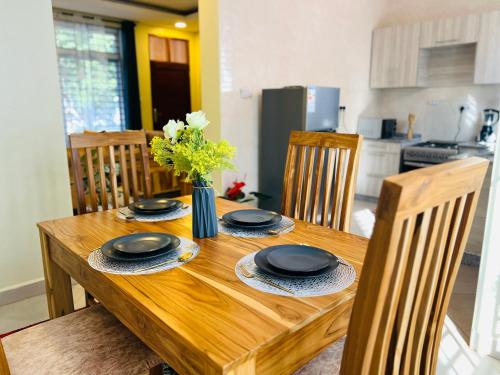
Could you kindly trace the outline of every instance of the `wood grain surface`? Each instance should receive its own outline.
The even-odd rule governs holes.
[[[302,298],[271,295],[256,290],[242,283],[235,274],[234,267],[238,260],[249,253],[275,244],[304,243],[323,248],[340,256],[353,264],[359,277],[368,241],[361,237],[296,220],[296,229],[291,233],[276,237],[252,239],[239,238],[221,234],[214,238],[194,239],[201,247],[200,254],[192,261],[178,268],[150,275],[124,276],[98,272],[88,265],[87,258],[90,252],[112,238],[131,233],[152,231],[170,233],[192,239],[190,216],[173,221],[154,223],[124,221],[117,218],[115,210],[110,210],[40,223],[49,309],[52,318],[65,314],[70,310],[66,292],[70,285],[69,277],[62,277],[60,271],[71,276],[102,303],[145,343],[181,374],[287,374],[300,367],[317,354],[327,345],[345,334],[358,280],[346,290],[327,296]],[[244,207],[240,204],[218,199],[217,204],[218,215]],[[191,197],[182,197],[183,202],[190,202]]]

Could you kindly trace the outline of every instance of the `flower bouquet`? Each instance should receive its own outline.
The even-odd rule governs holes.
[[[151,144],[151,151],[156,162],[160,165],[174,170],[175,175],[186,174],[186,180],[193,183],[193,236],[199,238],[216,236],[217,232],[217,219],[215,209],[215,195],[213,190],[211,173],[216,170],[235,169],[231,161],[236,149],[223,139],[216,143],[205,139],[203,129],[210,123],[202,111],[186,114],[186,124],[182,121],[170,120],[164,127],[164,137],[153,137]]]

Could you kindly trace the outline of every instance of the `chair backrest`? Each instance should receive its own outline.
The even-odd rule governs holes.
[[[358,135],[346,134],[292,131],[290,136],[284,177],[282,203],[282,210],[283,214],[302,220],[344,231],[349,230],[351,212],[355,186],[360,148],[362,137]]]
[[[142,197],[151,198],[151,184],[149,166],[149,159],[145,135],[143,131],[129,131],[125,132],[107,132],[91,134],[73,134],[69,135],[72,170],[76,187],[79,214],[97,211],[100,204],[103,210],[107,210],[109,200],[114,208],[129,204],[131,195],[135,201]],[[122,189],[123,199],[119,201],[118,178]],[[108,200],[108,188],[111,198]],[[87,196],[90,205],[87,204]]]
[[[451,162],[402,174],[385,179],[378,204],[374,232],[369,244],[350,320],[341,368],[341,374],[434,374],[444,319],[475,211],[480,191],[489,162],[479,158],[471,158],[466,160]]]

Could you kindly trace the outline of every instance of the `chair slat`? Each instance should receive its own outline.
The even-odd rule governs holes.
[[[139,191],[137,174],[136,157],[135,145],[130,145],[129,147],[130,163],[131,167],[132,185],[132,192],[134,200],[136,202],[139,198]]]
[[[288,153],[283,186],[282,212],[287,215],[292,215],[296,218],[324,225],[329,225],[336,229],[347,230],[350,222],[348,217],[351,213],[352,201],[354,197],[354,183],[357,170],[358,156],[362,139],[359,135],[328,133],[292,131],[290,136]],[[348,160],[347,169],[344,164],[344,160]],[[295,187],[293,183],[293,176],[295,180]],[[338,153],[340,160],[336,159]],[[292,150],[298,150],[295,154]]]
[[[117,178],[116,166],[115,155],[115,150],[113,145],[109,145],[109,166],[110,171],[109,174],[111,193],[112,200],[112,204],[115,209],[119,207],[118,195]]]
[[[311,206],[311,216],[310,221],[315,224],[318,224],[318,211],[320,203],[320,195],[322,190],[321,186],[323,174],[325,153],[326,149],[324,148],[318,148],[318,156],[316,164],[315,172],[313,196]]]
[[[100,188],[101,192],[100,197],[101,195],[101,204],[103,208],[103,210],[107,210],[108,208],[108,198],[106,180],[104,157],[103,147],[97,147],[98,161],[98,170],[100,178]]]
[[[146,145],[147,144],[140,144],[139,146],[140,148],[143,174],[144,182],[144,197],[148,199],[152,197],[151,188],[151,177],[149,165],[149,158],[148,151]]]
[[[297,146],[289,145],[287,159],[285,169],[283,187],[284,185],[284,191],[292,191],[293,187],[294,177],[296,170]],[[288,216],[292,215],[291,211],[292,207],[292,194],[287,194],[283,193],[282,200],[283,213]]]
[[[335,179],[333,196],[332,201],[331,216],[330,227],[334,228],[338,228],[340,213],[341,209],[340,204],[342,191],[343,187],[342,185],[344,168],[345,158],[345,149],[338,149],[338,157],[336,162],[335,173]]]
[[[125,145],[119,145],[120,165],[121,169],[120,172],[124,197],[124,206],[128,206],[130,202],[130,191],[128,179],[128,169],[126,155]]]
[[[94,164],[92,152],[92,148],[86,148],[85,150],[86,156],[88,180],[88,188],[91,206],[93,211],[97,211],[98,207],[97,197],[96,193],[95,174],[93,164]]]
[[[326,169],[326,174],[324,194],[323,200],[321,220],[321,225],[325,226],[329,226],[329,210],[331,198],[332,186],[333,173],[334,173],[336,156],[338,149],[329,149],[328,152],[327,162]]]
[[[295,210],[294,217],[301,218],[301,209],[302,193],[304,178],[305,162],[307,150],[307,147],[303,146],[299,148],[298,170],[296,176],[296,189],[295,206]]]
[[[302,219],[307,221],[311,221],[311,215],[309,211],[311,199],[312,180],[313,178],[316,149],[310,146],[309,150],[307,157],[307,161],[305,165],[306,168],[305,173],[305,186],[303,199],[301,205]]]

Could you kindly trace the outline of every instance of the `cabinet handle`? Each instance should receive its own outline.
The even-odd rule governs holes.
[[[438,44],[449,43],[457,42],[461,39],[455,38],[454,39],[438,40],[434,43]]]

